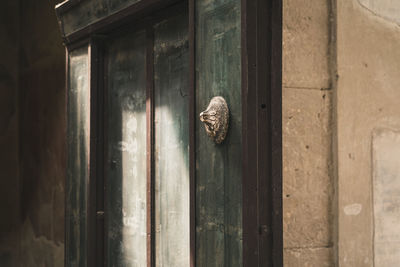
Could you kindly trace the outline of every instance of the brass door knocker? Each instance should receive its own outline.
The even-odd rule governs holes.
[[[217,96],[212,98],[206,110],[200,113],[200,120],[204,123],[207,134],[215,143],[219,144],[223,142],[226,136],[228,130],[229,122],[229,109],[227,104],[224,98],[220,96]]]

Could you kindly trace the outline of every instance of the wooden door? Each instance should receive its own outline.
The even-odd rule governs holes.
[[[159,20],[143,28],[108,38],[105,42],[106,108],[105,122],[106,153],[105,162],[105,253],[107,266],[146,266],[148,257],[158,266],[190,266],[190,213],[189,138],[189,73],[188,28],[187,11],[180,14]]]
[[[68,169],[66,187],[66,266],[162,266],[166,267],[195,266],[213,267],[258,266],[279,266],[281,262],[280,159],[280,73],[263,77],[261,67],[276,62],[279,68],[280,60],[260,48],[273,42],[263,37],[264,17],[258,15],[258,8],[268,9],[262,0],[251,3],[244,0],[200,0],[196,1],[158,0],[138,0],[120,1],[87,0],[61,6],[61,22],[68,48],[67,66],[68,74]],[[229,108],[229,127],[225,140],[218,145],[208,136],[199,116],[214,96],[223,96]],[[268,81],[274,90],[270,96],[267,86]],[[281,10],[279,4],[271,10]],[[272,94],[277,102],[271,101]],[[266,77],[274,77],[269,82]]]

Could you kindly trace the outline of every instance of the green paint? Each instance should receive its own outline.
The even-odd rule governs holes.
[[[139,267],[146,266],[146,141],[146,92],[145,67],[146,45],[145,33],[143,32],[128,34],[111,42],[107,49],[108,63],[107,70],[108,80],[107,115],[106,119],[108,126],[106,130],[108,142],[106,157],[106,208],[107,226],[106,230],[107,252],[107,266],[135,266]]]
[[[196,5],[196,111],[197,115],[206,108],[211,98],[218,95],[225,98],[230,108],[230,127],[225,141],[218,146],[207,136],[203,125],[196,116],[196,263],[198,267],[234,267],[242,265],[242,222],[241,77],[240,16],[240,0],[197,0]],[[108,100],[106,104],[106,134],[107,142],[105,163],[106,175],[106,237],[108,266],[146,266],[146,89],[145,72],[146,40],[144,32],[135,32],[115,39],[106,45],[107,64],[106,68]],[[187,23],[188,19],[186,13],[162,22],[155,26],[154,69],[155,102],[155,168],[156,266],[189,266],[189,96],[189,61]],[[86,250],[86,197],[89,155],[89,112],[88,57],[86,49],[70,53],[70,81],[68,110],[69,118],[67,201],[67,266],[85,266]],[[139,0],[114,1],[95,0],[82,2],[75,11],[65,15],[64,27],[67,31],[72,32]]]
[[[213,96],[221,96],[225,98],[230,110],[230,127],[225,141],[219,145],[214,144],[206,134],[204,127],[196,117],[196,154],[197,158],[196,166],[196,263],[198,267],[226,266],[231,267],[242,266],[242,188],[241,113],[241,59],[240,36],[240,0],[198,0],[196,4],[196,67],[197,73],[196,104],[197,114],[204,110]]]
[[[114,13],[127,7],[128,6],[140,1],[142,0],[85,0],[78,6],[73,8],[61,16],[60,20],[63,26],[64,34],[68,35],[93,23]]]
[[[156,232],[156,266],[163,266],[186,267],[190,265],[190,209],[189,146],[189,79],[188,19],[185,14],[160,23],[155,28],[155,71],[154,75],[155,79],[155,182],[156,200],[155,204]]]

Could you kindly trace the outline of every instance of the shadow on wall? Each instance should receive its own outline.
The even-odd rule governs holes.
[[[2,214],[7,214],[7,217],[3,217],[0,224],[0,266],[63,266],[64,258],[64,200],[66,123],[65,110],[65,54],[54,10],[57,1],[7,0],[2,2],[0,12],[0,33],[3,37],[0,46],[5,52],[0,60],[0,204]]]

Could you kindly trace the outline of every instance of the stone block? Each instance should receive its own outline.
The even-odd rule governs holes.
[[[333,190],[333,183],[331,174],[331,136],[330,123],[332,94],[328,91],[323,91],[304,89],[284,89],[283,95],[283,222],[284,248],[329,246],[332,242],[331,229],[332,214],[331,205]]]
[[[284,249],[284,266],[287,267],[331,267],[335,266],[334,263],[333,248],[302,248],[298,249]]]
[[[329,56],[329,43],[330,37],[329,0],[285,0],[283,3],[283,86],[288,87],[321,88],[330,88]]]

